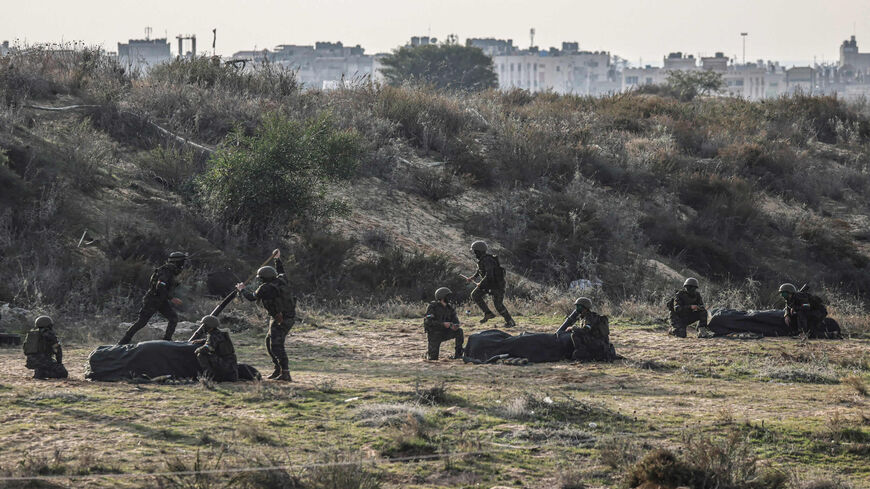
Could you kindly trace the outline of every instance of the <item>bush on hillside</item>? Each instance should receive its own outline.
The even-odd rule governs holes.
[[[309,221],[333,215],[346,209],[342,202],[326,196],[326,184],[331,181],[346,180],[354,174],[361,152],[361,144],[355,131],[338,131],[327,116],[303,122],[294,121],[278,116],[270,116],[251,138],[237,132],[213,157],[208,169],[197,181],[200,199],[206,212],[223,225],[246,224],[252,236],[260,235],[277,226],[283,231],[292,220]]]

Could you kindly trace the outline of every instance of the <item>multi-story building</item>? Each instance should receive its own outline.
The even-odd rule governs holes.
[[[612,65],[610,53],[604,52],[579,51],[577,43],[563,43],[562,49],[552,48],[546,51],[535,48],[510,52],[493,56],[494,69],[498,78],[499,88],[503,90],[522,89],[534,93],[551,91],[558,94],[601,95],[618,91],[620,86],[616,71]]]
[[[486,54],[491,57],[497,56],[510,55],[516,53],[518,49],[513,43],[513,39],[504,40],[492,38],[470,38],[466,40],[466,46],[479,48]]]
[[[156,65],[170,61],[172,58],[170,46],[166,38],[159,38],[157,39],[132,39],[127,43],[118,43],[118,62],[123,66],[129,69],[145,71]]]
[[[297,74],[297,78],[306,88],[327,89],[357,81],[371,79],[374,69],[374,56],[364,54],[364,49],[358,45],[351,47],[344,46],[341,42],[318,42],[313,45],[278,45],[275,50],[249,51],[239,51],[232,56],[232,60],[249,60],[255,63],[268,62],[294,70]]]
[[[4,56],[8,54],[10,50],[10,48],[9,41],[3,41],[0,45],[0,56]]]
[[[866,81],[870,83],[870,53],[860,53],[855,36],[853,35],[849,40],[843,41],[840,47],[840,58],[838,67],[841,77],[846,81],[852,81],[861,83]]]

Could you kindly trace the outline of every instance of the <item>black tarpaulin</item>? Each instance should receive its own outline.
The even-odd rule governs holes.
[[[142,378],[153,378],[168,375],[175,379],[197,378],[200,370],[195,353],[199,345],[183,342],[155,340],[142,342],[134,345],[99,346],[89,354],[85,375],[88,380],[103,381],[118,381]],[[259,375],[253,367],[239,364],[240,380],[248,380]]]
[[[534,363],[555,362],[570,359],[574,350],[570,333],[561,334],[557,336],[551,333],[539,333],[529,334],[525,333],[515,336],[499,330],[489,330],[470,335],[465,348],[464,359],[468,362],[485,362],[497,356],[506,354],[513,358],[525,358]]]
[[[785,322],[783,310],[741,311],[730,309],[714,309],[710,312],[711,317],[707,327],[717,336],[724,336],[742,333],[751,333],[767,337],[786,336],[796,336],[798,332],[789,327]],[[809,332],[811,337],[825,338],[829,336],[825,332],[839,332],[840,328],[836,321],[830,318],[825,318],[821,324],[818,331]]]

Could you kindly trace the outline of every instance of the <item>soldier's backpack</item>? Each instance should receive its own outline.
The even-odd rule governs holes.
[[[224,340],[219,343],[216,353],[219,357],[234,357],[235,353],[234,347],[230,339],[228,334],[221,332],[224,336]]]
[[[274,283],[279,293],[275,301],[276,308],[283,313],[295,318],[296,304],[296,300],[284,275],[283,274],[278,276]]]
[[[45,344],[43,337],[39,329],[32,329],[27,334],[24,342],[23,349],[25,355],[47,353],[48,349]]]
[[[501,288],[504,288],[506,284],[506,272],[504,268],[500,264],[499,259],[497,255],[490,255],[494,258],[496,265],[494,272],[493,280],[493,284]]]

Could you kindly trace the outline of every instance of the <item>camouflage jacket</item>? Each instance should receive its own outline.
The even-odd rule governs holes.
[[[790,296],[786,303],[785,314],[787,316],[795,314],[799,312],[803,312],[821,319],[827,316],[827,310],[820,297],[804,292],[797,292]]]
[[[694,305],[703,308],[705,307],[701,294],[697,290],[693,295],[684,289],[682,289],[676,292],[674,302],[674,312],[679,313],[691,312],[691,306]]]
[[[174,264],[167,263],[155,269],[150,279],[149,289],[146,294],[145,299],[164,301],[172,298],[176,287],[178,286],[177,276],[182,270]]]
[[[504,278],[501,272],[501,268],[498,260],[496,256],[489,254],[485,254],[478,259],[477,270],[472,278],[480,278],[479,287],[484,290],[503,290],[505,287]]]
[[[27,333],[23,345],[24,354],[29,358],[32,356],[43,356],[48,357],[55,356],[58,363],[62,363],[62,347],[55,333],[52,328],[34,328]]]
[[[222,359],[236,361],[236,357],[233,345],[228,333],[217,329],[215,329],[207,334],[204,344],[209,352],[221,358]]]
[[[274,280],[267,282],[261,284],[254,293],[244,288],[241,293],[247,299],[251,301],[257,301],[266,309],[270,316],[275,317],[280,313],[287,318],[295,317],[295,301],[286,278],[284,274],[285,272],[282,261],[277,258],[274,261],[274,265],[279,275]]]
[[[459,320],[455,308],[449,304],[445,305],[438,301],[433,301],[428,305],[424,322],[424,328],[428,330],[441,330],[446,329],[443,323],[447,322],[455,324],[459,324]]]
[[[582,319],[579,326],[575,326],[572,331],[572,334],[605,341],[609,341],[609,317],[598,314],[592,311],[587,311],[581,315],[575,310],[567,317],[559,331],[563,331],[570,327]]]

